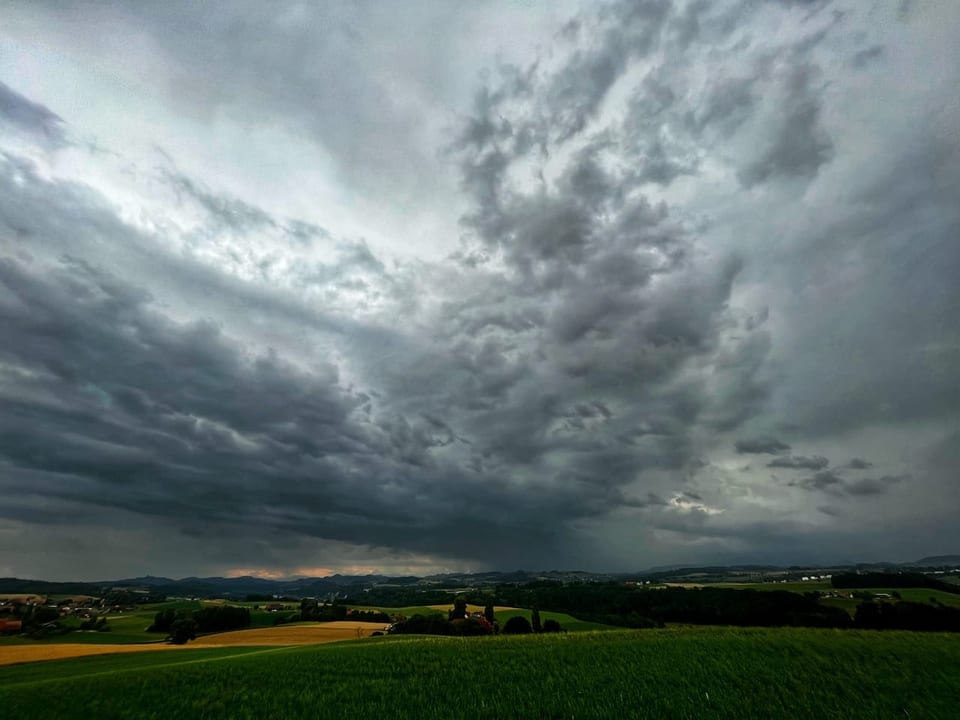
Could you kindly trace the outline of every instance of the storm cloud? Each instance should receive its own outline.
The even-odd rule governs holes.
[[[576,567],[610,571],[678,562],[834,560],[839,546],[864,561],[948,553],[958,543],[955,432],[960,415],[960,210],[953,195],[960,181],[957,32],[960,9],[940,3],[901,13],[881,2],[772,3],[621,0],[594,5],[491,3],[454,13],[444,2],[357,6],[237,3],[215,10],[190,3],[23,3],[6,7],[0,47],[0,493],[0,575],[100,578],[128,574],[424,572],[453,569]]]
[[[0,122],[9,129],[38,135],[49,141],[59,142],[63,140],[63,123],[62,119],[42,104],[33,102],[16,92],[4,83],[0,81]]]
[[[740,440],[735,443],[736,453],[745,454],[771,454],[775,455],[786,452],[790,450],[790,445],[773,437],[766,436]],[[784,459],[783,462],[791,462],[793,459]]]
[[[786,457],[778,457],[768,463],[767,467],[817,470],[821,470],[825,468],[829,465],[829,461],[825,458],[821,456],[806,457],[802,456],[788,456]]]

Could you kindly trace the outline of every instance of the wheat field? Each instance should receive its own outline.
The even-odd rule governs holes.
[[[269,646],[304,645],[333,642],[368,637],[375,631],[384,631],[385,627],[383,623],[358,622],[354,621],[334,621],[333,622],[285,625],[273,627],[234,631],[203,636],[190,643],[191,646],[219,647],[232,646]]]
[[[56,660],[103,654],[138,652],[160,650],[180,650],[191,646],[175,646],[164,643],[130,644],[89,644],[67,643],[41,643],[36,644],[28,644],[0,646],[0,666],[47,660]]]

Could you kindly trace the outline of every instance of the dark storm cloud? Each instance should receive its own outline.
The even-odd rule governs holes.
[[[844,486],[844,480],[835,471],[825,470],[816,473],[812,476],[797,480],[790,481],[788,485],[806,490],[812,491],[816,490],[834,493]]]
[[[58,24],[135,26],[156,45],[145,60],[175,114],[234,120],[324,147],[346,196],[362,187],[405,216],[403,197],[430,198],[436,213],[460,215],[461,244],[445,262],[397,261],[360,237],[347,238],[238,198],[177,166],[173,157],[148,179],[161,210],[146,210],[98,176],[69,175],[93,156],[42,166],[45,137],[63,138],[64,124],[53,112],[0,84],[0,122],[36,139],[41,152],[3,144],[0,171],[0,489],[17,500],[0,506],[0,516],[46,550],[85,527],[113,528],[124,547],[149,550],[141,531],[207,547],[217,568],[250,560],[285,567],[329,543],[489,565],[628,567],[712,548],[744,557],[780,553],[893,548],[934,516],[927,539],[956,537],[948,513],[958,442],[945,428],[956,420],[958,286],[956,113],[923,94],[902,123],[896,101],[904,51],[849,8],[831,17],[824,4],[645,0],[588,7],[534,61],[500,65],[449,118],[456,126],[444,138],[427,133],[422,96],[474,84],[430,62],[377,52],[396,11],[338,12],[324,8],[114,4],[55,13]],[[880,507],[905,527],[876,531],[856,513]],[[410,28],[448,12],[409,6]],[[851,130],[847,95],[869,108]],[[460,180],[444,187],[437,164]],[[833,468],[823,455],[854,460]]]
[[[521,321],[494,321],[495,305],[479,326],[474,319],[485,305],[472,304],[473,314],[454,313],[448,320],[454,357],[395,344],[388,331],[330,317],[309,316],[278,293],[257,295],[251,287],[157,252],[149,256],[152,269],[176,282],[252,302],[276,324],[306,325],[354,344],[366,334],[402,353],[378,380],[388,396],[343,387],[336,365],[314,356],[308,371],[276,352],[248,347],[213,320],[176,321],[150,291],[103,268],[102,259],[120,266],[147,250],[148,240],[118,220],[94,194],[44,179],[8,159],[4,176],[4,216],[25,224],[31,245],[8,241],[0,270],[2,322],[9,340],[1,354],[6,379],[3,458],[17,472],[31,472],[47,507],[70,503],[147,516],[186,533],[201,525],[235,538],[244,528],[427,551],[466,526],[475,531],[457,544],[457,556],[489,560],[503,555],[513,543],[527,546],[531,563],[546,549],[566,546],[565,520],[602,515],[617,507],[659,504],[655,493],[637,503],[622,488],[641,467],[678,467],[688,452],[681,421],[690,399],[648,387],[654,418],[639,423],[636,412],[620,414],[610,401],[618,395],[587,373],[571,387],[567,368],[530,357],[517,364],[506,359],[494,332],[523,336],[548,320],[534,312]],[[595,434],[597,422],[659,430],[658,440],[627,453],[601,436],[574,441],[554,434],[564,421],[568,430]],[[675,329],[655,321],[652,333],[683,337],[691,319],[684,310]],[[458,446],[465,451],[463,466],[434,454]],[[356,248],[354,261],[382,271],[367,249]],[[119,244],[96,262],[99,238],[110,237]],[[621,373],[615,351],[583,362],[602,362]],[[670,341],[663,350],[669,358],[683,357],[683,342]],[[68,246],[56,234],[65,224],[76,228]],[[436,408],[476,408],[450,419]],[[569,453],[565,471],[551,461],[557,452]],[[665,312],[691,291],[665,297]],[[579,340],[561,332],[553,342],[578,344]],[[72,248],[94,257],[93,261],[64,254]],[[667,365],[652,357],[650,367],[667,374]],[[43,198],[43,215],[28,211]],[[510,481],[518,469],[532,479]],[[460,336],[464,322],[474,329]]]
[[[3,453],[15,466],[83,480],[51,495],[165,518],[186,528],[202,522],[284,529],[318,537],[427,551],[453,530],[474,529],[457,547],[458,556],[494,561],[510,542],[523,546],[534,560],[574,541],[568,523],[623,508],[668,508],[659,491],[631,488],[644,471],[681,469],[700,460],[692,434],[699,415],[710,425],[731,429],[750,416],[766,393],[756,374],[770,344],[758,327],[743,328],[742,342],[718,354],[730,294],[744,263],[732,254],[704,261],[696,256],[696,237],[667,207],[631,190],[648,182],[664,184],[693,167],[683,149],[645,140],[650,124],[642,119],[593,137],[585,129],[628,62],[654,50],[671,10],[667,2],[613,5],[597,17],[594,38],[553,73],[505,69],[502,86],[481,91],[455,150],[473,209],[463,220],[487,253],[502,260],[505,271],[494,275],[483,264],[463,269],[462,300],[443,303],[426,336],[394,343],[389,364],[372,355],[352,357],[352,369],[377,387],[381,397],[342,386],[334,363],[307,373],[281,355],[249,349],[212,321],[177,322],[168,318],[150,294],[89,262],[57,260],[40,268],[14,260],[4,278],[24,307],[46,298],[51,346],[24,341],[12,361],[19,367],[45,367],[50,385],[35,392],[70,399],[71,413],[42,412],[21,398],[18,424],[39,428],[31,437],[20,437]],[[279,223],[259,208],[217,194],[180,172],[166,182],[209,215],[214,232],[273,230]],[[546,157],[570,151],[551,187],[513,188],[510,175],[536,148]],[[356,338],[380,332],[332,316],[308,322],[359,350]],[[714,397],[697,384],[676,381],[684,367],[714,364],[725,389]],[[671,104],[665,86],[649,81],[634,93],[636,117],[649,117],[648,102]],[[272,308],[273,322],[298,324],[308,320],[272,293],[263,293],[255,306]],[[171,273],[204,275],[203,286],[225,288],[227,298],[251,292],[204,270],[169,263]],[[603,162],[627,146],[643,160],[641,172]],[[25,339],[42,335],[35,319],[10,314],[8,321]],[[355,261],[388,283],[382,262],[358,250]],[[333,274],[297,270],[293,277],[332,281]],[[70,306],[57,289],[67,287],[82,300]],[[37,193],[69,193],[36,180]],[[774,444],[744,452],[782,452],[790,446]],[[137,369],[150,369],[150,382],[136,382]],[[64,201],[66,214],[84,212]]]
[[[741,168],[738,175],[742,184],[747,188],[777,177],[796,177],[809,179],[817,173],[820,167],[832,159],[834,152],[832,140],[821,124],[821,72],[815,65],[807,64],[796,65],[791,61],[780,70],[778,111],[773,132],[773,136],[759,155]]]
[[[62,119],[48,108],[43,105],[31,101],[0,81],[0,123],[8,123],[19,130],[39,135],[51,142],[60,143],[64,141],[64,124]]]
[[[672,9],[670,0],[638,0],[611,4],[600,13],[598,28],[592,28],[597,34],[597,41],[593,46],[578,50],[563,69],[551,79],[546,94],[550,131],[562,142],[581,132],[593,117],[606,94],[626,68],[629,60],[646,56],[659,40],[661,31]]]
[[[901,423],[911,421],[949,422],[957,417],[956,397],[960,397],[960,372],[955,335],[947,331],[960,308],[960,286],[954,281],[960,267],[960,209],[950,189],[960,180],[960,155],[947,127],[935,124],[918,131],[926,135],[898,145],[887,155],[863,161],[879,163],[850,198],[858,210],[816,223],[785,259],[791,270],[784,275],[795,330],[784,343],[783,353],[795,353],[790,379],[780,391],[791,421],[800,424],[808,436],[827,436],[877,422]],[[843,338],[828,349],[822,342],[822,337]],[[924,116],[914,120],[922,124],[930,121]],[[823,367],[833,368],[825,377]]]
[[[736,441],[735,446],[736,452],[742,454],[769,454],[778,455],[787,452],[791,449],[790,445],[776,438],[769,436],[760,436],[762,437],[749,438]]]
[[[909,479],[909,476],[884,476],[877,478],[864,478],[847,482],[845,489],[849,495],[879,495],[885,493],[892,486]]]
[[[536,537],[548,531],[530,500],[503,486],[494,498],[454,468],[437,465],[428,450],[452,441],[450,430],[437,418],[418,420],[390,414],[365,423],[354,415],[366,398],[341,388],[333,366],[305,373],[276,356],[251,354],[211,323],[178,324],[164,317],[146,293],[82,261],[68,259],[52,267],[6,259],[0,267],[0,283],[5,297],[0,318],[11,341],[0,354],[7,375],[31,371],[15,388],[6,385],[1,454],[12,467],[37,473],[46,503],[73,502],[143,514],[188,530],[193,523],[284,530],[334,539],[427,549],[457,527],[471,526],[483,539],[484,547],[500,552],[522,534]],[[537,507],[564,514],[596,511],[596,503],[578,489],[556,490]],[[465,538],[460,549],[469,555],[481,553],[480,546]],[[494,514],[492,502],[505,502],[508,507]]]
[[[829,461],[825,458],[821,456],[813,456],[809,457],[801,456],[789,456],[776,458],[767,464],[767,467],[815,470],[822,470],[829,465]]]
[[[909,479],[909,476],[883,476],[875,478],[861,478],[854,480],[850,480],[843,477],[835,471],[824,470],[816,473],[812,476],[798,480],[790,481],[788,485],[810,491],[821,491],[833,495],[866,496],[882,495],[888,491],[891,487]]]

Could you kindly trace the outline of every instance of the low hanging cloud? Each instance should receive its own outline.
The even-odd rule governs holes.
[[[874,495],[880,495],[888,491],[891,487],[907,480],[909,480],[909,476],[882,476],[878,478],[864,478],[847,482],[845,489],[849,495],[857,495],[861,496]]]
[[[42,139],[54,143],[59,144],[65,142],[64,127],[64,122],[58,115],[42,104],[34,102],[14,90],[5,83],[0,82],[0,126],[5,125],[16,130],[38,136]]]
[[[885,494],[894,486],[910,479],[910,475],[894,476],[883,476],[876,478],[860,478],[853,480],[847,479],[832,471],[824,471],[816,472],[813,476],[791,481],[787,485],[809,491],[819,491],[835,495],[860,496],[873,496]]]
[[[846,483],[835,471],[824,470],[816,473],[814,475],[797,480],[793,480],[788,483],[789,486],[796,487],[809,491],[821,491],[830,493],[839,494]]]
[[[740,454],[767,454],[778,455],[790,451],[790,445],[776,438],[769,436],[760,436],[736,441],[735,446],[736,452]]]

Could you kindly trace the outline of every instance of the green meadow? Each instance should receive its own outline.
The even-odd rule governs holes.
[[[672,628],[663,630],[588,632],[554,635],[464,638],[386,637],[300,648],[191,650],[180,653],[147,653],[38,663],[0,668],[0,704],[4,717],[26,720],[45,718],[400,718],[404,719],[653,718],[956,718],[960,689],[960,637],[945,634],[785,629]]]

